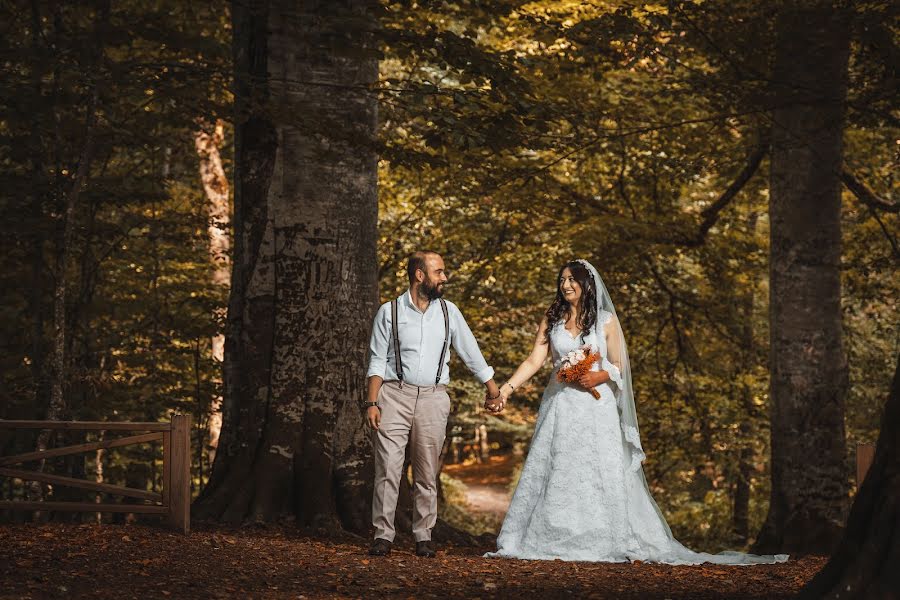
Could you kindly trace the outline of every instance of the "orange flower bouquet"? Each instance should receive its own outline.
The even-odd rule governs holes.
[[[557,380],[561,382],[572,383],[578,383],[580,378],[585,374],[591,370],[592,366],[600,360],[600,354],[593,352],[591,345],[586,345],[578,349],[570,351],[567,355],[562,358],[560,367],[557,373]],[[600,399],[600,394],[594,387],[587,390],[592,394],[595,399]]]

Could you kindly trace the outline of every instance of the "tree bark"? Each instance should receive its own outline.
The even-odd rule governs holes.
[[[48,396],[45,357],[44,322],[44,262],[45,226],[44,207],[48,188],[45,170],[45,145],[41,134],[44,116],[42,111],[36,110],[32,112],[33,120],[29,152],[31,158],[32,186],[31,220],[30,229],[32,237],[31,246],[31,278],[28,310],[32,320],[31,362],[34,396],[33,408],[38,414],[42,413]],[[41,16],[38,4],[34,1],[31,6],[32,32],[32,52],[35,57],[43,56],[48,52],[42,40],[42,27]],[[33,94],[38,98],[43,97],[43,71],[36,66],[32,66],[32,79]],[[55,103],[55,98],[51,97],[51,103]]]
[[[210,482],[195,507],[198,516],[236,520],[268,521],[292,514],[304,526],[341,526],[360,533],[366,529],[371,480],[371,453],[360,408],[364,393],[368,333],[377,303],[376,226],[377,219],[375,134],[376,100],[369,88],[378,78],[373,44],[374,0],[276,2],[233,2],[236,96],[235,252],[225,349],[225,389],[223,430]]]
[[[734,491],[732,527],[735,535],[741,543],[746,543],[749,536],[749,504],[751,492],[751,481],[753,469],[753,451],[749,441],[752,434],[752,428],[748,420],[740,425],[740,435],[743,446],[739,450],[735,487]],[[746,401],[747,388],[743,385],[741,391],[742,399]]]
[[[845,456],[844,404],[847,387],[847,366],[842,343],[840,266],[841,238],[840,174],[849,46],[848,15],[825,2],[814,3],[787,3],[778,16],[773,89],[773,117],[770,183],[770,332],[772,487],[769,512],[754,549],[759,552],[828,553],[839,538],[846,509],[848,489]]]
[[[65,390],[68,373],[68,338],[70,326],[66,318],[66,306],[69,280],[68,273],[75,231],[79,194],[88,177],[92,159],[98,94],[96,89],[92,89],[85,124],[85,137],[71,189],[66,195],[65,211],[63,215],[63,235],[56,258],[53,304],[54,327],[51,370],[50,399],[46,414],[46,420],[61,420],[67,408],[65,398]],[[47,450],[52,434],[52,430],[41,430],[35,444],[38,451]],[[33,500],[43,495],[42,487],[35,485],[30,487],[29,497]],[[41,459],[36,470],[42,472],[46,463]],[[34,515],[35,520],[40,519],[44,516],[36,511]]]
[[[751,375],[745,368],[738,372],[740,378],[738,386],[743,412],[743,419],[739,426],[739,447],[733,503],[733,531],[741,543],[746,543],[750,534],[750,519],[749,506],[752,489],[751,484],[755,455],[753,445],[754,433],[754,420],[758,413],[753,401],[753,390],[748,379]],[[751,280],[747,288],[736,300],[738,319],[741,324],[740,336],[741,342],[741,363],[747,366],[756,364],[756,358],[758,349],[754,335],[755,328],[753,316],[756,293],[755,281]],[[747,224],[748,232],[752,237],[757,233],[758,214],[753,212],[748,217]]]
[[[207,200],[206,205],[208,220],[209,256],[213,269],[212,280],[215,285],[227,288],[231,282],[231,263],[230,259],[231,243],[229,236],[230,220],[229,183],[223,167],[219,149],[224,139],[224,125],[219,119],[212,127],[204,123],[195,134],[195,147],[198,153],[200,174]],[[211,464],[214,460],[221,432],[222,418],[222,398],[217,396],[212,401],[207,414],[208,456]],[[224,360],[225,334],[217,334],[211,339],[213,360],[221,364]],[[223,316],[225,311],[223,306],[221,315],[217,312],[216,316]]]
[[[899,356],[890,393],[884,411],[873,463],[854,500],[843,537],[828,563],[806,586],[799,596],[803,599],[900,599],[900,542],[900,358]]]

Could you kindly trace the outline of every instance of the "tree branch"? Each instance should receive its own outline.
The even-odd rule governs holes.
[[[868,207],[873,217],[879,225],[883,233],[891,246],[895,258],[900,258],[900,249],[897,242],[890,233],[889,229],[886,226],[879,216],[876,210],[871,207]]]
[[[841,180],[845,185],[857,198],[861,202],[871,208],[893,213],[900,213],[900,204],[887,201],[879,197],[869,188],[849,171],[847,169],[843,169],[840,176]]]
[[[735,179],[713,204],[702,211],[703,220],[698,233],[694,238],[688,241],[688,246],[699,246],[703,244],[710,229],[715,225],[721,212],[743,188],[756,172],[768,150],[768,138],[763,138],[748,159],[745,166]]]
[[[840,176],[841,180],[850,191],[855,195],[858,200],[868,208],[872,216],[878,224],[890,245],[895,258],[900,257],[900,247],[888,228],[881,219],[878,210],[895,214],[900,212],[900,204],[887,201],[879,197],[868,187],[850,172],[846,169],[842,169]]]

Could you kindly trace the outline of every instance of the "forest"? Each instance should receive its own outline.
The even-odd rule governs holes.
[[[2,3],[0,118],[0,255],[0,420],[166,421],[174,414],[191,414],[191,517],[206,527],[295,526],[318,540],[331,531],[369,541],[374,456],[363,417],[369,337],[377,307],[407,290],[407,257],[417,249],[440,252],[450,273],[445,296],[460,308],[501,383],[530,352],[537,325],[553,299],[559,265],[581,257],[597,266],[613,298],[629,346],[648,485],[678,540],[710,553],[732,549],[822,558],[794,589],[819,598],[851,580],[860,597],[900,598],[900,580],[885,568],[900,551],[900,452],[898,174],[900,155],[898,7],[887,0],[673,0],[665,2],[546,0],[244,0],[231,3],[171,0],[7,1]],[[454,355],[436,540],[472,547],[492,542],[505,512],[478,511],[465,499],[476,472],[508,497],[527,451],[550,365],[515,393],[500,416],[483,410],[484,390]],[[39,466],[55,474],[155,491],[163,487],[162,449],[153,444],[70,456]],[[102,433],[0,428],[0,457],[101,439]],[[3,533],[31,524],[123,523],[122,515],[0,510]],[[0,500],[94,500],[97,494],[0,476]],[[856,480],[856,447],[878,443],[866,487]],[[411,505],[406,485],[397,527],[408,536]]]

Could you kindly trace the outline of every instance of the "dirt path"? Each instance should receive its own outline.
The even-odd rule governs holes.
[[[772,599],[792,597],[826,561],[820,558],[805,558],[783,564],[749,567],[692,566],[688,567],[642,564],[573,563],[560,561],[490,560],[479,557],[487,548],[440,547],[436,559],[422,559],[412,554],[412,541],[399,541],[390,557],[376,558],[367,556],[368,540],[345,536],[339,539],[314,538],[291,528],[200,528],[187,536],[146,525],[0,525],[0,600],[65,598],[100,600],[242,598],[280,599],[317,598],[579,598],[653,600]]]
[[[467,484],[466,502],[471,511],[482,513],[488,513],[499,516],[502,519],[508,509],[510,499],[508,494],[505,489],[494,486],[475,484]]]
[[[508,509],[510,498],[509,484],[517,462],[515,457],[508,455],[490,457],[489,461],[484,463],[449,465],[444,466],[443,471],[466,484],[466,503],[471,511],[486,514],[490,514],[498,519],[502,519]]]

